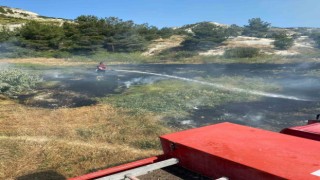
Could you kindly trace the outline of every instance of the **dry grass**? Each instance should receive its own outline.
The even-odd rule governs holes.
[[[17,64],[34,64],[39,65],[56,66],[68,66],[83,65],[92,64],[96,64],[96,62],[75,62],[73,59],[72,61],[67,59],[48,58],[18,58],[16,59],[1,59],[1,62]]]
[[[53,171],[65,177],[71,177],[84,174],[94,170],[154,155],[160,154],[158,136],[173,131],[160,123],[158,118],[151,114],[133,115],[122,109],[116,109],[108,105],[100,105],[70,109],[58,109],[54,110],[25,107],[1,98],[0,101],[0,106],[0,179],[12,179],[34,173],[44,171]]]

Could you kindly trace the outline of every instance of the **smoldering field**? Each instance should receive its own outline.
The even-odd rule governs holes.
[[[154,64],[150,65],[118,65],[110,66],[111,70],[106,72],[103,76],[97,75],[93,65],[85,65],[68,67],[38,66],[19,66],[31,73],[40,73],[44,80],[34,91],[18,97],[17,101],[2,98],[0,106],[1,111],[0,120],[0,153],[3,158],[3,162],[0,166],[0,178],[11,178],[22,177],[39,172],[54,172],[65,177],[71,177],[116,164],[160,153],[158,139],[159,135],[180,130],[223,122],[231,122],[274,131],[278,131],[286,127],[305,124],[305,120],[314,118],[320,110],[320,79],[320,64],[314,63],[301,63],[297,64],[207,64],[197,65],[193,64],[173,65]],[[15,167],[19,167],[19,171],[14,171]]]
[[[102,76],[97,75],[92,67],[78,67],[58,69],[37,70],[44,76],[45,81],[35,93],[20,97],[20,102],[27,105],[48,108],[71,107],[78,107],[97,104],[110,104],[118,108],[124,108],[135,113],[151,112],[163,116],[162,120],[170,126],[181,128],[188,128],[228,121],[275,131],[278,131],[285,127],[302,124],[305,120],[314,118],[318,112],[320,96],[319,64],[313,63],[301,63],[297,64],[226,64],[186,65],[122,65],[114,66]]]
[[[127,90],[123,94],[105,98],[103,102],[108,102],[114,104],[119,107],[124,107],[134,109],[137,111],[145,110],[162,113],[166,116],[165,120],[169,125],[186,128],[195,127],[227,121],[274,131],[278,131],[286,127],[305,124],[305,120],[315,118],[315,114],[319,113],[320,88],[319,79],[319,64],[311,63],[300,63],[298,64],[284,64],[280,65],[270,64],[231,64],[225,65],[221,64],[199,65],[147,65],[135,67],[120,67],[124,68],[157,73],[166,75],[165,79],[151,85],[138,86]],[[185,77],[182,79],[173,79],[169,76]],[[185,81],[186,77],[196,81]]]

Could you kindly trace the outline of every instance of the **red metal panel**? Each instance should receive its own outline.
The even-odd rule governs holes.
[[[301,126],[299,126],[288,128],[282,130],[281,133],[304,138],[320,141],[320,123],[312,123],[307,125]]]
[[[203,127],[166,135],[160,137],[163,148],[165,154],[179,159],[181,166],[196,172],[213,178],[226,177],[233,179],[318,179],[320,177],[310,174],[320,169],[320,143],[315,141],[263,130],[229,123],[223,123],[214,125]]]
[[[109,168],[95,172],[80,176],[68,179],[71,180],[87,180],[94,179],[109,175],[119,172],[135,168],[146,165],[154,163],[161,160],[165,159],[165,156],[161,155],[159,156],[157,156],[144,159],[121,165]]]

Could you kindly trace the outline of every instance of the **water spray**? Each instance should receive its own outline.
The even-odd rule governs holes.
[[[192,79],[176,76],[163,74],[147,72],[142,71],[130,70],[115,70],[113,71],[121,72],[136,73],[141,74],[145,74],[158,76],[165,77],[173,79],[177,79],[185,81],[192,82],[205,85],[212,86],[219,89],[223,90],[236,92],[245,93],[267,97],[277,98],[294,100],[301,101],[309,101],[311,100],[299,98],[294,96],[290,96],[278,94],[264,92],[260,91],[252,90],[248,90],[235,87],[225,87],[224,85],[213,83],[202,81]]]

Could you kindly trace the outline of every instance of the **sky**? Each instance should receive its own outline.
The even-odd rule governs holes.
[[[320,0],[0,0],[0,5],[27,10],[44,16],[73,19],[81,15],[94,15],[100,18],[113,16],[125,20],[132,20],[138,24],[146,23],[160,28],[165,27],[177,27],[188,24],[205,21],[217,22],[223,24],[236,24],[240,26],[247,25],[249,19],[258,17],[276,27],[320,27]]]

